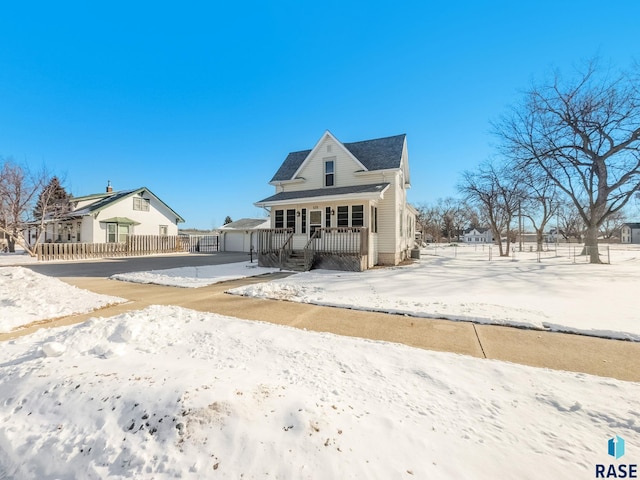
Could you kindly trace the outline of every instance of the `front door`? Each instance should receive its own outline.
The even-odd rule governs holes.
[[[318,210],[313,210],[309,212],[309,236],[311,237],[314,233],[318,229],[322,228],[322,211]],[[319,233],[315,238],[319,238]]]

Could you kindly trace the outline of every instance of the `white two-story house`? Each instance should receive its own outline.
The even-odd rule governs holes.
[[[416,210],[407,203],[407,189],[411,187],[406,135],[402,135],[344,144],[327,130],[312,149],[290,153],[286,158],[269,183],[275,187],[275,194],[254,204],[269,210],[271,229],[261,232],[258,250],[260,264],[265,265],[304,269],[324,268],[360,271],[376,265],[396,265],[408,257],[414,245]]]

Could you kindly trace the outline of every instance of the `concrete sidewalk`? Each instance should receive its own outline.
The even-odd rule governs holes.
[[[395,315],[229,295],[224,291],[239,286],[262,282],[275,276],[242,279],[195,289],[191,289],[131,283],[91,277],[60,278],[69,284],[98,293],[126,298],[131,301],[86,314],[76,315],[45,322],[38,322],[23,329],[0,335],[0,341],[27,334],[40,328],[60,326],[82,322],[92,317],[109,317],[128,311],[140,309],[150,305],[174,305],[201,311],[331,333],[400,343],[424,349],[458,353],[483,358],[497,359],[532,366],[586,373],[630,381],[640,382],[640,343],[542,331]]]

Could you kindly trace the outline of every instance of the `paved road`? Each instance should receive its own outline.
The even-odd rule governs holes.
[[[190,266],[201,266],[241,262],[250,260],[249,254],[240,252],[218,252],[211,254],[180,254],[137,257],[125,257],[86,261],[50,262],[24,265],[24,267],[44,275],[56,277],[98,277],[107,278],[115,274],[142,271],[156,270]]]

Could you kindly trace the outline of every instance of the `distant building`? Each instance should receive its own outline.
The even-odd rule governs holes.
[[[463,240],[466,243],[470,243],[474,244],[481,243],[493,243],[494,239],[491,229],[487,228],[479,228],[470,228],[464,231]]]
[[[626,244],[640,244],[640,223],[625,223],[621,229],[621,243]]]

